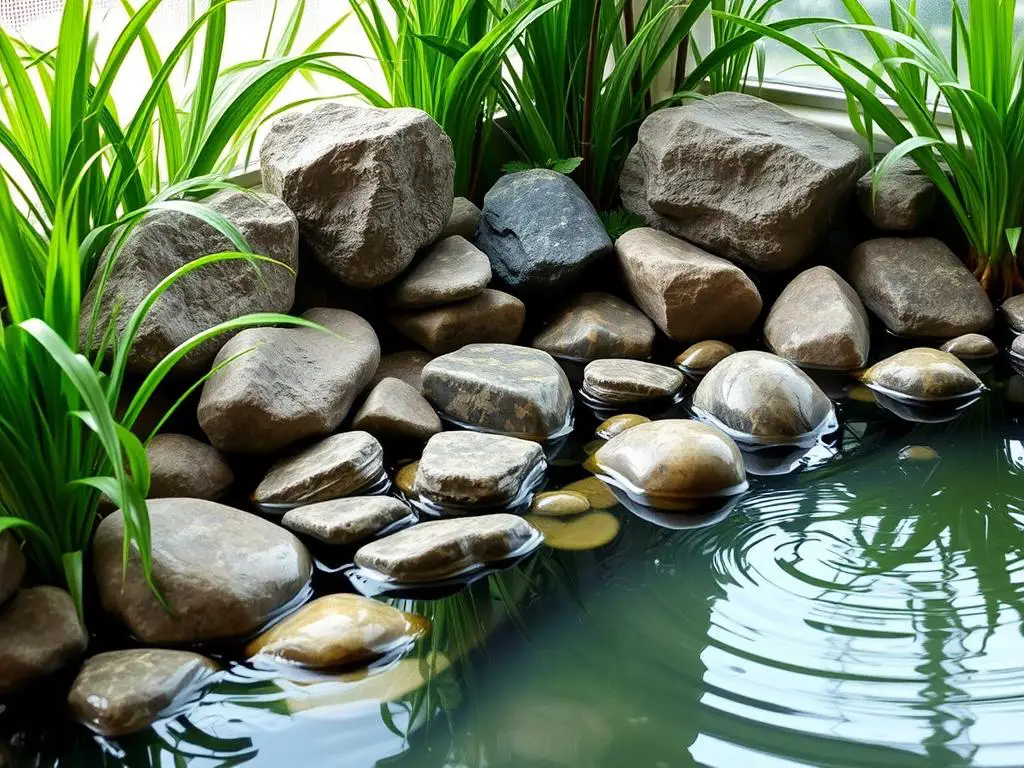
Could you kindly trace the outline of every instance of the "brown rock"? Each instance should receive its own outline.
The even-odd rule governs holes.
[[[479,295],[490,282],[491,272],[489,258],[462,236],[452,236],[438,241],[428,248],[424,256],[399,282],[392,296],[391,305],[401,309],[417,309],[456,302]]]
[[[422,392],[422,368],[435,357],[427,352],[416,350],[408,350],[385,355],[381,359],[376,372],[366,389],[371,390],[385,378],[397,378],[408,384],[417,392]]]
[[[13,596],[20,586],[26,570],[26,561],[18,541],[8,530],[0,534],[0,606]]]
[[[608,440],[627,430],[639,425],[650,422],[650,418],[635,414],[616,414],[600,424],[595,431],[595,436],[603,440]]]
[[[972,333],[963,335],[950,340],[942,345],[941,351],[947,352],[963,360],[976,360],[992,358],[999,354],[999,349],[990,338],[981,334]]]
[[[475,297],[461,302],[412,313],[397,315],[391,318],[391,323],[399,332],[431,352],[441,354],[451,352],[469,344],[482,343],[512,343],[518,338],[525,320],[525,305],[518,299],[508,294],[491,289],[487,289]]]
[[[645,358],[650,356],[655,334],[654,325],[644,314],[631,305],[612,295],[598,292],[589,292],[582,294],[561,309],[535,338],[532,345],[556,357],[588,361],[605,358]]]
[[[234,474],[217,448],[185,435],[167,433],[158,435],[148,444],[146,451],[150,466],[151,476],[149,496],[153,498],[183,497],[215,500],[221,496],[233,482]]]
[[[63,590],[47,586],[39,586],[20,591],[0,611],[0,695],[12,693],[55,672],[67,663],[84,652],[88,643],[87,634],[78,617],[72,598]]]
[[[677,369],[635,360],[597,360],[587,365],[584,371],[583,390],[598,400],[610,403],[624,403],[654,400],[671,397],[683,386],[685,379]]]
[[[349,545],[368,538],[411,515],[411,510],[405,503],[396,498],[384,496],[364,496],[330,500],[292,509],[283,516],[281,524],[296,533],[305,534],[330,545]]]
[[[481,210],[468,199],[461,197],[455,197],[453,203],[451,215],[439,239],[458,235],[469,240],[474,239],[481,217]]]
[[[730,355],[735,354],[737,350],[732,346],[726,343],[714,340],[696,342],[675,358],[674,363],[681,368],[691,373],[705,374],[720,362]]]
[[[982,382],[964,363],[948,352],[922,347],[904,351],[878,362],[864,373],[861,380],[866,385],[909,398],[925,401],[933,401],[956,398],[980,391],[983,387]]]
[[[381,440],[406,440],[423,442],[442,430],[441,420],[431,406],[416,389],[396,378],[385,378],[373,389],[353,420],[353,428],[366,431]]]
[[[552,516],[556,517],[573,516],[587,512],[592,508],[589,499],[581,493],[563,490],[556,490],[535,495],[530,506],[530,514],[537,516]]]
[[[933,212],[938,194],[936,187],[911,158],[905,157],[897,162],[890,172],[880,176],[875,184],[875,170],[870,171],[859,179],[857,185],[857,195],[860,208],[877,228],[884,231],[911,231],[919,227]]]
[[[525,519],[544,534],[546,545],[549,549],[567,551],[589,551],[607,545],[617,537],[621,527],[618,520],[613,514],[603,511],[595,511],[566,520],[540,515],[528,515]]]

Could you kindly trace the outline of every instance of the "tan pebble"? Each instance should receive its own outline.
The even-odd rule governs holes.
[[[619,414],[606,420],[599,425],[595,431],[595,435],[602,440],[608,440],[633,427],[649,422],[650,418],[635,414]]]
[[[405,465],[399,469],[395,476],[395,484],[402,493],[411,498],[415,498],[417,494],[415,493],[414,484],[419,463],[417,460]]]
[[[596,477],[588,477],[564,486],[562,490],[580,493],[588,499],[592,508],[597,509],[607,509],[617,505],[618,501],[614,494],[607,485]]]
[[[939,454],[930,446],[918,445],[910,445],[905,447],[897,454],[900,461],[927,462],[934,461],[939,458]]]
[[[549,517],[529,515],[525,518],[545,535],[545,544],[552,549],[571,551],[583,551],[595,549],[610,543],[619,533],[620,527],[618,519],[609,512],[594,512],[566,521]]]
[[[571,516],[585,513],[591,509],[591,504],[586,496],[579,492],[562,490],[542,493],[536,495],[531,503],[530,512],[537,515],[554,516]]]

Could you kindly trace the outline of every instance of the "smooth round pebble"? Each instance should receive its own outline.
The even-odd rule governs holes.
[[[592,508],[600,510],[612,508],[618,504],[618,500],[610,488],[602,481],[595,477],[588,477],[564,486],[562,490],[579,493],[587,498]]]
[[[724,359],[737,351],[732,345],[716,340],[708,340],[693,344],[675,358],[674,364],[688,372],[705,373]]]
[[[616,538],[620,530],[620,524],[617,518],[609,512],[597,511],[569,520],[561,520],[543,516],[529,515],[525,518],[545,535],[545,544],[552,549],[570,551],[584,551],[596,549],[606,545]]]
[[[930,462],[939,459],[939,453],[929,446],[919,445],[908,445],[901,449],[898,455],[899,461],[918,462]]]
[[[635,414],[618,414],[606,420],[599,425],[595,431],[596,437],[603,440],[608,440],[629,429],[651,421],[648,417]]]
[[[417,498],[414,485],[419,463],[419,461],[414,461],[401,467],[397,472],[395,476],[394,483],[399,490],[409,498]]]
[[[561,490],[541,493],[536,495],[531,504],[530,513],[536,515],[563,517],[583,514],[591,509],[591,504],[589,499],[580,492]]]

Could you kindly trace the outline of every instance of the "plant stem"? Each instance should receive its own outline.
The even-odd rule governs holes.
[[[594,90],[596,62],[596,57],[602,0],[594,0],[594,6],[589,37],[584,88],[584,107],[581,139],[582,177],[584,185],[584,189],[593,200],[591,185],[591,149],[592,115],[594,99]]]

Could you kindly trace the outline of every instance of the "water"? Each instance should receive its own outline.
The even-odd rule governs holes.
[[[986,378],[991,391],[953,423],[909,424],[872,404],[849,398],[837,403],[842,429],[805,459],[800,473],[752,479],[751,489],[721,522],[689,530],[664,529],[615,505],[618,533],[609,544],[588,551],[542,551],[520,564],[440,600],[395,602],[432,619],[434,632],[404,656],[381,660],[369,670],[327,677],[254,669],[229,660],[222,680],[185,713],[117,743],[105,743],[60,715],[64,687],[5,705],[0,717],[0,743],[12,745],[13,765],[127,766],[333,766],[619,768],[623,766],[1024,766],[1024,636],[1024,515],[1019,497],[1024,469],[1023,407],[1013,404],[1024,383],[1003,372]],[[580,465],[596,422],[583,417],[549,473],[548,488],[586,476]],[[938,459],[900,460],[906,446],[930,446]],[[320,593],[345,587],[340,575],[319,574],[315,587]]]

